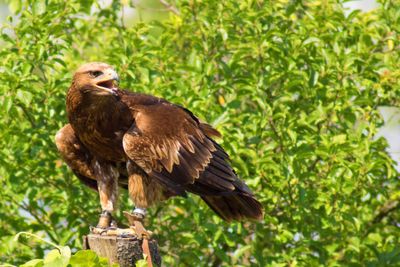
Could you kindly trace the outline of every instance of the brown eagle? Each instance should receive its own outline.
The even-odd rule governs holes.
[[[146,208],[173,196],[185,196],[187,192],[198,194],[217,215],[228,221],[248,218],[258,220],[262,218],[262,207],[245,183],[239,179],[230,165],[228,154],[211,138],[220,136],[219,132],[206,123],[202,122],[187,109],[154,96],[122,90],[117,87],[118,76],[114,69],[107,64],[94,62],[83,65],[75,73],[66,98],[66,105],[69,123],[56,133],[56,145],[65,161],[79,179],[88,186],[98,190],[102,212],[98,225],[99,229],[112,226],[112,213],[116,207],[119,186],[127,188],[136,208],[134,212],[144,217]]]

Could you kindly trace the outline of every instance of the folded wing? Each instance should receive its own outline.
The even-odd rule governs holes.
[[[206,202],[218,215],[227,220],[249,218],[260,219],[262,215],[261,204],[254,198],[252,193],[246,185],[238,179],[235,173],[229,164],[228,156],[224,151],[211,137],[220,135],[217,131],[207,124],[201,122],[188,110],[164,101],[160,101],[149,105],[135,105],[131,107],[135,118],[135,122],[125,135],[123,139],[124,150],[128,156],[150,176],[177,194],[187,191],[201,195]]]

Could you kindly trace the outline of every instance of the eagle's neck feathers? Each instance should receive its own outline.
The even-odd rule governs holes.
[[[67,95],[67,103],[66,103],[69,122],[79,138],[85,146],[101,155],[109,160],[117,161],[121,160],[125,157],[123,152],[122,143],[123,134],[129,129],[133,122],[133,118],[130,114],[129,109],[126,105],[117,98],[113,96],[96,96],[89,93],[85,93],[71,86]]]
[[[98,96],[88,93],[83,92],[72,85],[68,92],[66,101],[67,111],[69,119],[73,121],[75,117],[81,117],[83,120],[85,117],[94,119],[96,118],[103,119],[106,117],[114,117],[120,115],[122,107],[117,98],[113,96]]]

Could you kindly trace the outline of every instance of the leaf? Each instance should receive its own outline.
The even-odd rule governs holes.
[[[16,99],[20,100],[25,106],[29,106],[32,100],[33,96],[34,95],[30,92],[23,90],[18,89],[16,95]]]
[[[44,266],[44,262],[43,259],[35,259],[31,260],[19,266],[22,267],[40,267]]]
[[[309,82],[309,86],[312,87],[313,87],[317,84],[319,76],[319,73],[315,71],[312,71],[311,74]]]
[[[303,41],[303,45],[306,45],[312,43],[319,43],[320,41],[320,39],[315,37],[311,37],[307,38],[307,39]]]
[[[44,259],[43,264],[44,267],[62,267],[67,266],[68,260],[70,259],[67,259],[61,255],[58,249],[54,249],[49,252]]]
[[[217,127],[218,125],[222,123],[228,118],[228,114],[225,112],[223,113],[214,120],[211,124],[213,127]]]
[[[11,0],[9,4],[9,8],[12,13],[15,14],[19,13],[21,11],[22,5],[22,1],[20,0]]]
[[[95,252],[94,252],[90,250],[82,250],[80,251],[79,251],[71,257],[69,264],[72,266],[81,267],[86,267],[109,266],[108,264],[108,260],[107,259],[98,257]]]
[[[250,250],[251,250],[251,245],[245,245],[247,246],[243,246],[235,251],[234,256],[235,259],[240,259],[238,258],[242,257],[243,254]]]
[[[222,38],[225,42],[228,38],[228,34],[225,29],[221,28],[218,30],[221,35]]]
[[[38,239],[43,242],[48,244],[54,247],[59,248],[57,247],[60,247],[55,244],[46,240],[35,234],[27,232],[20,232],[14,237],[14,241],[18,241],[21,236],[23,236],[29,238],[34,237],[32,238]]]
[[[342,144],[346,142],[347,136],[344,134],[339,134],[341,135],[337,135],[333,137],[332,142],[332,143],[337,144]]]
[[[144,84],[148,84],[150,80],[149,75],[149,70],[146,68],[139,68],[140,74],[142,76],[140,76],[143,83]]]
[[[71,257],[71,251],[69,247],[67,246],[59,246],[58,248],[60,253],[63,260],[63,264],[65,264],[62,266],[66,266],[68,263]]]
[[[44,13],[46,9],[46,5],[44,0],[35,0],[32,6],[32,10],[34,15],[36,15],[36,16]]]
[[[146,259],[147,255],[143,255],[145,258],[141,260],[140,260],[135,263],[136,267],[144,267],[148,266],[147,261]]]

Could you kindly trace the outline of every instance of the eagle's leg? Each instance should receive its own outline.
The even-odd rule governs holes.
[[[98,190],[101,204],[103,210],[99,220],[98,227],[101,228],[107,228],[113,225],[113,220],[111,215],[115,208],[117,197],[117,185],[119,173],[114,165],[106,161],[100,161],[95,158],[83,144],[76,135],[70,124],[67,124],[57,132],[55,138],[56,146],[64,160],[80,180],[93,189]]]
[[[123,212],[128,221],[130,226],[133,227],[134,231],[135,231],[136,235],[142,238],[146,238],[150,239],[152,235],[152,232],[145,229],[143,225],[144,217],[145,219],[146,210],[141,208],[135,208],[132,212],[132,213],[127,212]]]
[[[135,230],[136,234],[140,237],[145,237],[150,238],[152,234],[151,232],[146,230],[143,225],[146,213],[146,208],[159,201],[161,196],[162,192],[157,184],[151,181],[147,174],[137,165],[131,161],[127,161],[127,169],[129,176],[128,185],[128,189],[130,197],[135,204],[136,207],[131,214],[127,212],[124,213],[129,222],[130,226]]]
[[[109,228],[115,228],[117,225],[113,219],[112,214],[116,207],[118,194],[118,178],[119,174],[116,168],[110,164],[96,162],[95,160],[93,169],[94,169],[97,179],[98,190],[100,198],[100,202],[102,210],[97,227],[102,229]]]

